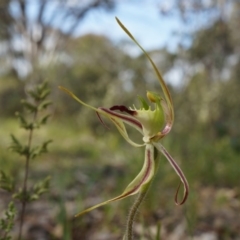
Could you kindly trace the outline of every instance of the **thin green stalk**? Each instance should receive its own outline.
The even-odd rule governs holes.
[[[134,220],[136,216],[138,210],[146,195],[151,184],[151,183],[152,182],[148,183],[144,189],[144,191],[141,191],[138,195],[130,210],[129,215],[127,221],[126,234],[125,232],[124,240],[132,240],[133,238],[133,226]]]
[[[7,239],[7,236],[9,232],[7,231],[6,230],[3,236],[3,239]]]
[[[22,233],[22,229],[24,221],[24,218],[26,206],[27,200],[26,201],[27,189],[27,183],[29,171],[30,153],[31,145],[32,143],[33,129],[30,129],[28,141],[28,155],[26,157],[25,169],[25,173],[23,185],[23,195],[24,197],[22,201],[22,206],[20,218],[20,225],[18,237],[18,240],[21,240]],[[33,119],[33,121],[34,123],[37,117],[37,110],[34,114]]]

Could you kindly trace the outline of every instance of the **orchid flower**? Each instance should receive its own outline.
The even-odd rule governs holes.
[[[120,21],[120,20],[116,18],[117,21],[120,26],[125,32],[140,48],[150,62],[155,72],[163,92],[163,97],[153,92],[147,91],[147,98],[150,103],[149,105],[144,98],[140,97],[139,98],[142,108],[138,109],[134,106],[131,108],[121,105],[116,105],[109,108],[101,107],[96,108],[87,104],[81,100],[69,90],[61,86],[59,88],[64,91],[81,104],[95,111],[101,120],[100,115],[107,117],[117,128],[126,141],[135,147],[145,147],[145,155],[143,167],[139,173],[120,195],[91,207],[75,215],[79,216],[101,206],[111,202],[116,201],[141,192],[152,179],[155,173],[156,163],[154,157],[154,147],[163,154],[169,162],[179,177],[184,187],[184,194],[182,200],[178,202],[178,195],[180,184],[176,192],[175,199],[176,205],[181,205],[187,200],[189,188],[188,183],[182,171],[178,165],[163,146],[161,145],[160,140],[170,132],[174,121],[174,112],[172,99],[169,91],[161,75],[156,66],[148,54],[135,39],[132,35]],[[137,143],[131,140],[125,127],[125,124],[136,129],[137,131],[141,133],[143,137],[141,143]]]

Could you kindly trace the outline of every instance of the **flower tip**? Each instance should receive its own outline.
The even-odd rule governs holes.
[[[75,218],[77,218],[81,216],[83,214],[81,213],[77,213],[79,214],[75,214],[74,217]]]
[[[186,201],[188,197],[189,192],[189,188],[187,180],[185,178],[185,181],[183,181],[184,189],[184,195],[182,200],[181,201],[180,203],[178,200],[178,196],[179,190],[181,186],[181,182],[179,185],[176,192],[175,197],[175,204],[178,206],[183,205]]]
[[[156,101],[156,96],[155,98],[154,94],[150,93],[152,92],[147,91],[147,97],[149,100],[150,101],[155,103]]]
[[[64,87],[60,86],[58,86],[59,89],[65,92],[71,96],[72,96],[73,98],[74,94]]]
[[[67,89],[61,86],[58,86],[59,89],[66,92]]]
[[[118,24],[122,27],[122,23],[121,22],[118,18],[118,17],[115,16],[115,18]]]

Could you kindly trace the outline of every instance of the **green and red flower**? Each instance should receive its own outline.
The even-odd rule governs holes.
[[[189,188],[188,183],[181,169],[163,146],[161,145],[160,140],[170,132],[174,121],[174,112],[172,99],[169,91],[161,75],[153,61],[147,53],[139,44],[132,35],[116,17],[117,22],[128,35],[142,50],[150,62],[156,74],[163,92],[163,97],[153,92],[147,91],[147,96],[149,103],[143,98],[139,97],[142,108],[138,109],[134,106],[131,108],[121,105],[116,105],[109,108],[102,107],[96,108],[89,105],[84,102],[67,89],[61,86],[59,88],[67,93],[79,103],[96,111],[99,117],[103,115],[109,119],[116,126],[120,133],[129,143],[135,147],[145,147],[145,157],[143,166],[140,172],[130,184],[126,188],[123,193],[118,196],[89,208],[78,214],[76,216],[81,215],[105,204],[122,199],[126,197],[137,193],[144,190],[144,188],[152,179],[155,173],[156,164],[154,156],[154,147],[165,156],[179,177],[184,187],[184,195],[182,200],[179,203],[177,199],[179,186],[175,196],[175,202],[178,206],[182,204],[187,200]],[[141,143],[137,143],[130,139],[125,125],[126,124],[134,128],[141,133],[143,137]]]

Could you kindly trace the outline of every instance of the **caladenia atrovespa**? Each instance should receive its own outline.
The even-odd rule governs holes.
[[[61,86],[59,88],[67,93],[79,103],[96,111],[99,117],[102,115],[110,119],[117,128],[122,136],[134,147],[145,147],[145,154],[143,167],[140,172],[130,184],[126,188],[123,193],[118,196],[89,208],[75,215],[79,216],[105,204],[122,199],[131,195],[145,193],[147,190],[150,183],[156,172],[156,166],[158,163],[154,153],[155,149],[156,149],[164,155],[171,165],[179,177],[184,187],[184,194],[182,199],[179,203],[178,198],[179,186],[176,192],[175,198],[175,202],[178,206],[182,204],[187,200],[189,189],[188,183],[181,169],[163,146],[161,145],[160,140],[170,132],[174,121],[174,112],[172,99],[169,91],[161,75],[156,66],[150,57],[121,22],[116,18],[117,21],[120,26],[133,41],[138,45],[150,62],[156,74],[164,95],[163,97],[153,92],[147,91],[147,98],[150,103],[147,102],[144,98],[140,97],[139,98],[142,107],[138,110],[136,107],[128,108],[122,105],[118,105],[108,108],[103,107],[95,108],[85,103],[67,89]],[[124,125],[126,124],[134,128],[141,133],[143,137],[141,143],[137,143],[130,139],[127,131]]]

